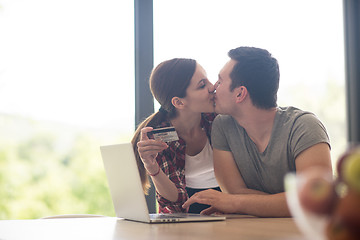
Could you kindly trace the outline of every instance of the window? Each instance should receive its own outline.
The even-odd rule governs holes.
[[[85,213],[114,215],[113,209],[100,154],[99,146],[130,140],[134,130],[134,90],[133,17],[134,7],[132,1],[103,0],[34,0],[30,1],[14,0],[0,1],[0,172],[0,219],[34,218],[67,213]]]
[[[278,96],[278,106],[293,106],[315,113],[324,124],[328,131],[332,147],[332,159],[334,164],[346,146],[344,53],[342,1],[331,1],[321,0],[317,1],[257,0],[253,1],[243,0],[227,0],[219,1],[199,0],[195,1],[189,0],[176,1],[160,0],[154,0],[154,66],[166,59],[177,57],[187,57],[196,59],[206,70],[211,81],[215,82],[219,71],[228,59],[227,53],[230,49],[242,46],[252,46],[268,49],[279,62],[280,68],[280,86]]]

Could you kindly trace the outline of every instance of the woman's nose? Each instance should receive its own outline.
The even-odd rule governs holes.
[[[215,86],[211,83],[209,83],[209,88],[208,89],[209,93],[214,93],[215,89],[216,90]]]

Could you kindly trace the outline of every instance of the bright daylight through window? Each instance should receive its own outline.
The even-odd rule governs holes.
[[[87,213],[109,215],[114,215],[112,204],[101,159],[99,146],[129,140],[134,132],[134,108],[133,1],[102,0],[34,0],[30,1],[16,0],[1,0],[0,5],[0,169],[0,219],[36,218],[51,215],[70,213]]]
[[[303,0],[299,1],[277,0],[226,0],[222,1],[192,0],[173,1],[163,0],[154,0],[154,47],[155,65],[164,60],[175,57],[187,57],[196,59],[206,70],[210,81],[216,82],[218,73],[228,59],[227,52],[232,48],[243,46],[253,46],[267,49],[278,60],[280,67],[280,84],[278,96],[278,106],[293,106],[315,113],[325,125],[329,134],[332,147],[331,153],[333,164],[346,147],[345,92],[343,20],[342,1],[334,0]]]

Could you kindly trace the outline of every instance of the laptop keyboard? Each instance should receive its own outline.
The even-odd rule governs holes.
[[[166,219],[181,218],[185,218],[185,216],[173,214],[150,214],[150,217],[153,219]]]

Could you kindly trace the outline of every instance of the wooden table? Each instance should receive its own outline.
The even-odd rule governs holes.
[[[95,239],[105,240],[110,239],[114,240],[121,239],[139,239],[182,240],[210,240],[215,239],[219,240],[234,239],[289,239],[298,240],[305,239],[296,226],[292,218],[258,218],[246,216],[239,216],[239,217],[228,219],[224,221],[212,222],[182,223],[173,223],[149,224],[129,221],[111,217],[81,218],[43,219],[31,220],[0,220],[0,240],[45,240],[62,239],[66,240]]]

